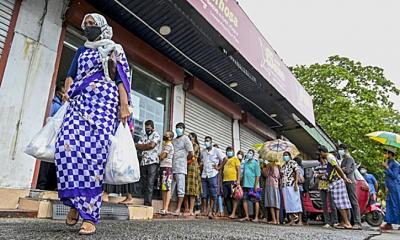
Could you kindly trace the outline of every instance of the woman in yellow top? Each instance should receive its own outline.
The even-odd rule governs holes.
[[[198,161],[200,154],[200,146],[197,137],[196,133],[189,133],[189,137],[193,145],[193,156],[192,160],[188,161],[187,165],[186,186],[184,203],[185,209],[185,215],[194,216],[194,212],[195,198],[200,196],[201,190],[201,182],[200,169]]]
[[[233,198],[233,190],[235,186],[240,185],[240,160],[235,156],[234,151],[232,147],[227,147],[226,152],[228,159],[224,166],[223,171],[223,192],[224,200],[227,210],[228,214],[230,214],[229,218],[233,219],[236,218],[236,211],[238,202]]]

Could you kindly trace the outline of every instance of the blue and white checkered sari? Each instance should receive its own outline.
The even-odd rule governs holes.
[[[57,141],[56,146],[55,161],[57,168],[57,172],[59,196],[62,202],[66,205],[78,210],[83,219],[98,223],[100,212],[102,197],[102,190],[104,169],[108,155],[110,144],[110,135],[114,134],[118,121],[119,98],[118,85],[113,81],[106,81],[104,75],[98,73],[103,71],[99,53],[97,49],[91,49],[87,48],[79,55],[78,62],[77,75],[71,88],[70,93],[74,92],[77,87],[82,84],[85,79],[96,73],[96,78],[78,94],[70,99],[70,105],[65,115]],[[126,57],[122,56],[119,61],[124,70],[129,73],[129,68]]]

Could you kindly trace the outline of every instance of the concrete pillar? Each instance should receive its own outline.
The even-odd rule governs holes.
[[[42,126],[49,94],[57,53],[57,49],[62,28],[62,17],[67,1],[51,0],[23,0],[16,25],[15,32],[0,90],[0,161],[1,165],[0,178],[0,187],[19,188],[30,188],[35,164],[35,159],[23,153],[25,147]]]
[[[172,128],[175,133],[175,128],[176,124],[180,122],[184,122],[185,101],[185,92],[183,89],[183,85],[176,85],[175,87],[174,85],[173,98],[173,109],[172,114],[173,112]]]
[[[239,120],[233,120],[233,124],[232,128],[233,132],[233,146],[236,152],[241,149],[240,138],[240,127]]]

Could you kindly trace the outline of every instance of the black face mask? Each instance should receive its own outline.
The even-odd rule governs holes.
[[[152,134],[153,132],[153,130],[145,130],[145,131],[148,136]]]
[[[85,28],[84,33],[85,37],[89,40],[87,41],[94,41],[100,36],[102,32],[100,27],[96,26],[89,26]]]

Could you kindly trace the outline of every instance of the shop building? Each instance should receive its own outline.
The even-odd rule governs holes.
[[[237,3],[233,0],[76,0],[68,1],[46,0],[5,0],[0,3],[0,48],[2,52],[0,60],[0,157],[3,169],[0,173],[0,188],[35,188],[40,161],[36,161],[23,153],[23,149],[36,132],[43,126],[51,104],[56,84],[63,80],[77,48],[85,42],[80,27],[83,16],[87,13],[96,12],[103,14],[113,28],[115,41],[122,45],[131,64],[132,78],[132,94],[135,123],[135,140],[140,135],[145,120],[152,119],[160,133],[173,128],[177,122],[185,122],[188,131],[197,133],[201,142],[208,134],[221,149],[231,146],[246,151],[255,144],[278,138],[288,139],[297,145],[306,158],[311,158],[318,144],[324,144],[333,149],[334,145],[332,141],[315,122],[312,99],[296,79]]]

